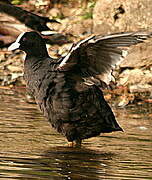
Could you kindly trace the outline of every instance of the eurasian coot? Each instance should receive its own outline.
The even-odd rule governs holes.
[[[150,33],[142,32],[133,33],[135,32],[113,34],[105,36],[92,36],[73,45],[67,56],[58,59],[54,59],[49,56],[46,47],[45,42],[37,32],[27,32],[21,34],[17,39],[9,48],[9,50],[21,49],[27,54],[24,64],[24,76],[28,87],[32,94],[34,95],[36,102],[45,116],[56,130],[67,138],[68,142],[74,142],[78,145],[80,145],[82,140],[88,138],[100,135],[100,133],[109,133],[115,131],[122,131],[122,128],[119,126],[111,109],[105,100],[101,89],[102,85],[110,82],[112,77],[111,72],[114,66],[122,60],[127,54],[128,47],[142,42],[152,35]]]
[[[44,39],[47,44],[56,44],[61,45],[69,42],[68,37],[60,33],[51,30],[47,25],[47,23],[60,23],[56,21],[57,20],[47,18],[47,17],[40,16],[25,10],[20,7],[11,4],[10,1],[6,0],[0,0],[0,47],[4,47],[11,44],[11,43],[15,41],[18,36],[23,32],[28,31],[36,31],[42,34]]]

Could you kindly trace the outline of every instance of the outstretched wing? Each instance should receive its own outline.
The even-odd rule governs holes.
[[[128,49],[131,45],[136,45],[136,44],[144,42],[147,38],[151,37],[152,33],[142,32],[130,32],[126,33],[123,33],[113,34],[105,36],[93,36],[79,42],[73,46],[67,55],[62,60],[57,69],[64,70],[70,69],[74,67],[79,70],[77,71],[76,71],[81,77],[91,83],[94,83],[97,79],[103,81],[107,84],[111,81],[113,77],[111,73],[114,67],[119,63],[126,57]]]

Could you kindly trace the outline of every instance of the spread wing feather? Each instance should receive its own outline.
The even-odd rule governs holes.
[[[130,46],[138,44],[143,42],[152,35],[151,33],[143,32],[130,32],[126,33],[121,33],[113,34],[105,36],[93,36],[81,41],[74,45],[73,46],[67,55],[62,60],[58,67],[58,69],[63,70],[65,70],[73,67],[74,66],[78,68],[79,69],[79,73],[81,77],[90,81],[94,84],[94,79],[98,79],[105,82],[107,85],[112,79],[112,72],[113,68],[125,58],[127,54],[127,52]]]

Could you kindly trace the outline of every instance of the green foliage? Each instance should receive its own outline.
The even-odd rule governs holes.
[[[93,0],[91,0],[88,4],[89,8],[93,9],[95,6],[96,2]]]
[[[92,19],[93,17],[93,16],[92,12],[85,12],[82,16],[83,19]]]
[[[12,0],[12,4],[17,5],[22,4],[23,0]]]
[[[95,1],[90,0],[88,3],[87,8],[82,16],[83,19],[92,19],[93,17],[93,9],[95,5]]]
[[[58,15],[53,17],[53,19],[61,19],[61,20],[65,18],[66,17],[62,14],[64,13],[62,13],[58,14]]]

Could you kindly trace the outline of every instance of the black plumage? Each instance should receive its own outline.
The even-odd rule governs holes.
[[[132,33],[134,32],[116,34],[104,36],[93,36],[81,41],[74,45],[66,56],[59,59],[54,59],[49,56],[46,48],[45,43],[39,34],[35,32],[28,32],[20,35],[17,39],[15,43],[10,46],[9,50],[18,49],[25,51],[27,55],[25,60],[24,69],[24,75],[29,89],[34,96],[36,101],[44,115],[55,129],[66,137],[69,142],[76,142],[76,144],[80,144],[81,140],[99,135],[101,133],[108,133],[114,131],[122,131],[122,128],[118,124],[111,109],[105,100],[101,89],[103,82],[107,84],[110,82],[112,77],[111,72],[114,66],[122,60],[127,54],[127,49],[132,45],[143,42],[146,39],[152,35],[149,33],[142,32]]]

